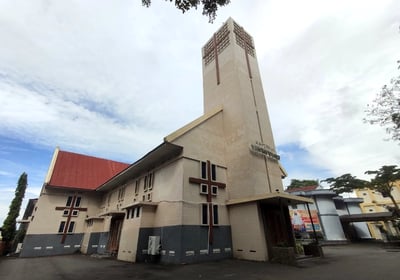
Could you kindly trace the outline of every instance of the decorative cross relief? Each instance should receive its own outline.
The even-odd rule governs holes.
[[[85,208],[79,207],[80,203],[80,196],[78,204],[77,201],[78,198],[75,194],[73,197],[72,195],[72,200],[69,199],[71,196],[68,198],[66,206],[57,206],[55,209],[55,210],[60,211],[68,211],[67,218],[67,220],[64,227],[63,234],[61,241],[61,244],[64,244],[67,234],[68,230],[71,220],[74,211],[87,211],[87,208]]]
[[[208,218],[209,224],[208,222],[209,230],[209,244],[213,244],[213,225],[214,227],[213,218],[213,208],[212,201],[213,191],[213,187],[216,188],[225,188],[227,184],[220,182],[212,181],[211,164],[209,160],[207,160],[206,165],[206,178],[199,178],[189,177],[189,181],[190,183],[199,184],[201,188],[202,184],[203,185],[207,187],[207,192],[200,192],[203,194],[207,195],[208,214]],[[216,192],[214,192],[214,195],[216,195]]]
[[[234,31],[236,39],[236,43],[245,50],[247,66],[248,67],[249,77],[252,78],[252,74],[250,66],[249,59],[248,55],[250,54],[251,56],[255,57],[255,49],[253,41],[251,36],[240,26],[235,22],[234,23]]]
[[[215,59],[216,67],[217,84],[220,84],[220,78],[218,58],[218,54],[220,54],[229,44],[229,32],[228,25],[225,23],[220,29],[218,32],[214,33],[213,38],[208,41],[208,42],[203,49],[203,57],[205,65],[208,65],[211,61]]]

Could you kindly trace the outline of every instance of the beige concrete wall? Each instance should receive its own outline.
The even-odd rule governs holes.
[[[117,258],[124,261],[135,262],[136,260],[137,246],[140,226],[142,219],[142,212],[140,218],[126,219],[124,220],[120,238],[119,249]]]
[[[63,210],[55,210],[56,207],[62,207],[66,205],[68,196],[76,195],[81,197],[81,202],[80,207],[87,208],[87,211],[80,211],[77,217],[72,217],[70,221],[75,221],[75,226],[74,233],[83,233],[85,230],[85,219],[90,215],[96,215],[99,211],[99,206],[101,199],[101,197],[93,192],[73,192],[51,188],[47,188],[42,191],[32,216],[34,216],[28,228],[27,234],[54,234],[58,233],[58,229],[61,221],[66,221],[68,217],[63,217]]]
[[[248,203],[246,204],[242,204],[231,206],[229,208],[229,212],[232,231],[233,255],[235,258],[259,261],[264,261],[268,260],[268,256],[265,233],[260,215],[257,203]]]

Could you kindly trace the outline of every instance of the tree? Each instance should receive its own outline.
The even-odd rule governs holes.
[[[3,239],[6,243],[10,243],[14,240],[16,233],[16,220],[19,215],[20,210],[22,202],[24,197],[27,184],[27,175],[24,171],[19,178],[17,188],[16,186],[15,196],[10,205],[9,211],[7,216],[3,224],[2,229],[2,233]]]
[[[387,133],[391,136],[392,140],[400,141],[400,75],[392,79],[389,86],[384,85],[381,91],[373,101],[374,104],[368,105],[366,112],[368,116],[363,120],[371,124],[378,124],[385,127]],[[398,60],[400,70],[400,59],[399,62]]]
[[[319,184],[318,180],[304,180],[292,179],[290,185],[285,188],[288,189],[292,189],[304,187],[309,186],[318,186]]]
[[[175,2],[175,6],[184,13],[189,10],[193,8],[197,9],[197,8],[200,4],[203,6],[203,10],[202,14],[208,16],[210,22],[213,22],[216,16],[216,12],[217,12],[219,6],[224,6],[229,4],[231,0],[166,0],[164,1]],[[148,8],[151,4],[151,0],[142,0],[142,4]]]
[[[364,180],[358,179],[354,176],[348,173],[335,178],[331,177],[324,180],[323,181],[328,183],[330,185],[330,189],[338,194],[351,192],[355,189],[357,189],[364,188],[367,184],[368,182]]]
[[[400,179],[400,169],[395,165],[388,166],[382,166],[379,170],[369,171],[364,172],[370,175],[375,175],[375,177],[371,179],[370,183],[366,186],[369,188],[380,192],[384,197],[389,197],[392,201],[397,214],[400,215],[400,210],[392,194],[392,192],[395,182]]]

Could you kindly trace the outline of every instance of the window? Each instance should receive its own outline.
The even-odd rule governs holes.
[[[123,187],[119,189],[118,192],[118,201],[123,201],[124,199],[125,191],[125,187]]]
[[[75,217],[77,217],[79,213],[79,210],[73,210],[72,212],[72,216]]]
[[[203,194],[208,194],[208,186],[205,184],[200,184],[200,193]]]
[[[71,206],[72,202],[72,196],[68,196],[66,204],[66,206]]]
[[[147,199],[150,203],[152,200],[152,193],[148,193],[147,195]]]
[[[217,165],[213,164],[211,166],[211,179],[212,181],[216,181],[216,166]]]
[[[135,216],[136,212],[136,208],[132,208],[131,211],[131,218],[132,220]]]
[[[213,223],[214,225],[218,225],[219,223],[218,209],[218,205],[213,205]]]
[[[140,217],[141,206],[140,208],[139,206],[136,210],[136,217]]]
[[[202,217],[201,221],[202,225],[208,225],[208,204],[202,204]]]
[[[153,173],[150,173],[146,175],[144,179],[144,191],[146,192],[148,190],[152,190],[153,186],[154,177]]]
[[[204,225],[208,225],[210,221],[209,220],[209,205],[207,204],[202,204],[201,207],[201,224]],[[218,205],[213,205],[211,206],[212,216],[212,221],[213,225],[217,225],[219,224],[219,220]]]
[[[205,162],[201,162],[201,178],[203,179],[207,179],[207,163]]]
[[[131,209],[127,209],[126,219],[129,219],[131,211]]]
[[[218,194],[218,187],[214,185],[212,185],[211,188],[211,194],[215,196]]]
[[[68,216],[69,214],[69,209],[65,209],[63,212],[63,216]]]
[[[137,179],[135,183],[135,195],[137,196],[139,192],[140,184],[140,179]]]
[[[81,197],[76,197],[75,206],[76,207],[80,207],[81,203]]]
[[[65,226],[66,222],[65,221],[61,221],[63,222],[60,222],[59,229],[58,228],[58,233],[63,233],[64,231]]]
[[[71,221],[68,228],[68,233],[73,233],[74,229],[75,223],[74,221]]]

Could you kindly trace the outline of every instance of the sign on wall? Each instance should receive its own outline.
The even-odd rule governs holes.
[[[317,231],[321,231],[321,227],[319,219],[317,210],[310,210],[311,214],[311,218],[310,218],[309,214],[307,210],[303,210],[293,209],[295,210],[290,210],[291,222],[294,230],[300,231],[303,232],[312,232],[313,230],[311,222],[311,219],[313,220],[315,230]]]

